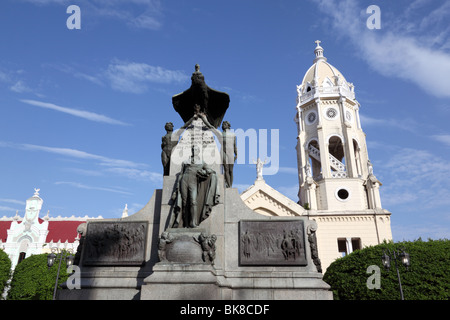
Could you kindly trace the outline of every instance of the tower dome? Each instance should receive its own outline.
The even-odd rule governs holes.
[[[317,45],[314,51],[315,55],[315,59],[313,60],[313,64],[306,72],[301,83],[297,88],[299,98],[303,103],[305,99],[311,98],[318,93],[323,93],[331,95],[341,95],[354,99],[354,88],[353,84],[348,82],[339,70],[327,62],[327,58],[323,54],[324,50],[320,45],[321,41],[317,40],[316,43]]]

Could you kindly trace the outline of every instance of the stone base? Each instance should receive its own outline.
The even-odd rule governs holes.
[[[202,264],[167,264],[158,263],[154,268],[154,273],[144,280],[144,284],[141,287],[141,300],[148,300],[333,300],[332,294],[327,284],[322,281],[320,274],[306,274],[302,272],[238,272],[226,274],[222,271],[210,266]]]
[[[185,264],[157,263],[153,269],[154,273],[143,281],[144,283],[141,288],[141,300],[214,300],[223,299],[217,283],[217,278],[212,266],[204,264]]]
[[[236,188],[223,189],[223,201],[213,207],[209,217],[200,224],[198,228],[189,229],[179,228],[170,228],[170,221],[173,214],[170,202],[175,177],[164,177],[164,188],[156,191],[149,202],[142,210],[131,216],[124,219],[114,219],[115,222],[147,221],[147,242],[145,247],[144,264],[140,266],[122,265],[83,265],[83,255],[79,265],[81,269],[81,290],[61,290],[58,299],[78,299],[101,300],[105,299],[180,300],[224,300],[247,299],[255,300],[294,299],[307,299],[332,300],[332,293],[329,286],[323,280],[312,254],[310,238],[315,223],[304,216],[282,217],[269,217],[258,214],[247,207],[241,199]],[[251,265],[242,262],[242,254],[246,252],[243,245],[243,222],[261,222],[275,225],[275,222],[290,222],[301,221],[296,228],[302,228],[302,260],[297,264],[286,263],[279,265],[264,261]],[[214,264],[206,259],[205,250],[195,239],[202,233],[208,236],[215,236]],[[160,238],[163,232],[168,232],[176,241],[166,244],[165,250],[161,250]],[[284,226],[281,230],[287,235],[293,232]],[[269,228],[263,232],[270,236]],[[223,182],[223,176],[219,175],[220,181]]]

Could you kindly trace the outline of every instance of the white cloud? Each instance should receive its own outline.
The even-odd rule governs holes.
[[[162,27],[162,21],[163,17],[161,4],[159,0],[79,0],[76,4],[81,8],[82,14],[88,14],[97,17],[102,17],[115,19],[123,22],[130,27],[143,29],[158,30]],[[21,0],[36,5],[52,5],[54,4],[67,6],[73,2],[68,0]]]
[[[99,114],[88,111],[79,110],[60,106],[50,103],[33,100],[22,99],[20,101],[30,105],[38,106],[39,107],[53,110],[68,114],[88,120],[98,122],[106,123],[116,125],[128,125],[128,124],[118,120]]]
[[[0,206],[0,211],[6,211],[8,212],[13,211],[17,211],[17,209],[5,206]]]
[[[10,85],[10,90],[15,92],[18,93],[23,93],[32,92],[33,90],[26,85],[25,85],[24,81],[20,80],[19,79],[16,83],[11,86]]]
[[[1,200],[0,198],[0,202],[13,203],[11,204],[25,205],[25,202],[23,201],[12,199],[8,199],[2,198]]]
[[[411,132],[417,132],[417,127],[420,125],[414,119],[408,118],[399,119],[387,118],[380,119],[371,117],[361,114],[360,115],[361,123],[363,127],[368,126],[381,126],[397,128],[403,130]]]
[[[153,172],[146,170],[138,169],[134,168],[114,167],[113,168],[109,168],[104,171],[106,171],[125,176],[132,179],[144,181],[149,181],[157,183],[162,183],[163,179],[163,175],[161,173]]]
[[[106,157],[99,155],[88,153],[87,152],[69,148],[63,148],[43,146],[28,144],[23,144],[18,147],[20,148],[32,151],[42,151],[61,155],[75,158],[91,160],[97,160],[100,165],[111,167],[115,166],[133,168],[145,166],[145,165],[126,160],[115,159]]]
[[[92,177],[103,176],[109,174],[113,174],[123,176],[135,180],[144,181],[161,184],[163,180],[163,175],[159,172],[154,172],[144,169],[148,166],[142,163],[138,163],[128,160],[116,159],[94,154],[79,150],[68,148],[63,148],[43,146],[30,144],[16,144],[0,141],[0,147],[6,147],[29,151],[38,151],[56,154],[66,157],[78,159],[90,160],[95,162],[95,164],[101,167],[100,170],[95,171],[76,168],[71,168],[65,169],[76,173]],[[76,186],[74,182],[72,185],[82,188],[82,184]]]
[[[388,207],[391,205],[402,205],[407,204],[412,209],[422,210],[424,208],[430,209],[442,206],[446,207],[450,205],[450,182],[447,177],[450,177],[450,169],[448,166],[448,161],[440,157],[425,150],[408,148],[396,148],[395,152],[392,152],[390,158],[379,164],[378,169],[380,173],[386,172],[386,181],[381,181],[384,183],[383,188],[380,189],[383,195],[382,199],[383,206]]]
[[[138,93],[146,92],[149,83],[165,83],[163,84],[178,82],[182,82],[187,80],[188,76],[181,71],[175,71],[166,69],[159,66],[152,66],[145,63],[127,62],[118,60],[114,60],[109,65],[105,73],[106,78],[109,80],[113,89],[125,92]]]
[[[383,21],[381,30],[368,30],[365,23],[368,16],[365,12],[365,8],[354,0],[348,0],[336,2],[329,0],[312,0],[318,4],[320,9],[332,19],[332,27],[344,38],[348,38],[357,49],[357,54],[368,63],[372,69],[387,77],[399,78],[413,83],[429,94],[438,97],[450,97],[450,92],[448,84],[448,74],[450,74],[450,55],[443,50],[431,47],[429,43],[423,41],[424,38],[410,32],[402,32],[398,29],[386,29],[387,21]],[[396,26],[402,22],[396,21]],[[422,12],[423,17],[428,13]],[[441,16],[436,13],[438,20]],[[439,14],[443,13],[438,10]]]
[[[450,146],[450,135],[434,135],[430,137],[440,142],[447,145],[448,146]]]
[[[86,185],[81,183],[75,182],[57,181],[59,182],[55,182],[56,185],[66,185],[81,189],[92,190],[104,191],[109,192],[123,194],[127,195],[131,195],[131,193],[129,192],[118,189],[113,188],[99,187]]]

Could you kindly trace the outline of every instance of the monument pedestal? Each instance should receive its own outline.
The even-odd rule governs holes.
[[[184,263],[167,261],[157,263],[153,268],[153,273],[144,280],[141,289],[141,299],[188,300],[270,299],[316,299],[325,300],[332,299],[330,288],[322,279],[322,274],[318,271],[311,255],[311,244],[309,240],[315,223],[306,217],[267,217],[252,211],[243,203],[236,188],[224,189],[225,198],[223,205],[215,208],[208,219],[203,222],[199,227],[204,233],[217,235],[215,265],[203,261],[196,263]],[[299,247],[282,250],[283,239],[288,238],[291,244],[295,234],[297,236]],[[248,248],[245,244],[246,234],[250,238]],[[251,230],[252,224],[262,231]],[[183,235],[183,229],[174,231]],[[260,238],[254,237],[260,233]]]

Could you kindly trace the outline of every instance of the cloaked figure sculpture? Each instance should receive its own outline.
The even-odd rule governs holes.
[[[204,77],[200,71],[200,67],[197,63],[195,66],[195,71],[192,75],[191,80],[192,82],[191,87],[183,92],[172,97],[173,106],[176,112],[179,113],[185,123],[193,117],[195,113],[195,105],[200,105],[200,111],[206,115],[208,121],[214,128],[218,128],[222,121],[226,111],[229,105],[230,99],[229,95],[227,93],[218,91],[210,88],[206,85]]]

